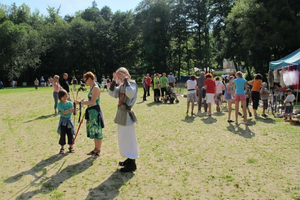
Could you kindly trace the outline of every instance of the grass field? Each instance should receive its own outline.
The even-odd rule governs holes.
[[[137,161],[137,171],[129,174],[121,174],[117,165],[118,161],[124,159],[119,156],[117,140],[116,126],[113,122],[116,111],[117,100],[110,97],[107,92],[101,93],[101,106],[105,120],[104,139],[100,158],[94,160],[85,154],[94,148],[93,141],[86,137],[85,124],[82,126],[74,148],[76,152],[71,154],[58,155],[60,147],[58,143],[59,137],[56,132],[59,116],[54,115],[53,105],[52,88],[39,88],[37,92],[32,88],[0,89],[0,141],[0,158],[2,162],[0,166],[0,199],[74,199],[78,200],[119,199],[240,199],[300,199],[300,132],[299,126],[293,126],[274,117],[250,119],[250,124],[247,128],[243,125],[236,126],[227,123],[227,112],[216,113],[211,117],[201,114],[192,117],[185,115],[186,107],[186,99],[179,96],[180,104],[153,104],[153,96],[148,97],[148,101],[142,102],[142,90],[139,91],[138,99],[134,109],[138,118],[136,129],[140,153],[140,157]],[[80,92],[78,99],[87,98],[87,92]]]

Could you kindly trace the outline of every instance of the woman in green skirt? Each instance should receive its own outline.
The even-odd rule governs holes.
[[[86,101],[77,101],[74,103],[81,105],[87,105],[87,108],[85,114],[86,123],[87,135],[90,139],[94,139],[95,147],[91,152],[87,153],[87,155],[91,155],[95,158],[99,157],[101,149],[103,136],[102,130],[104,127],[104,122],[102,112],[99,105],[100,101],[100,88],[96,81],[95,80],[95,76],[92,72],[88,72],[83,75],[83,80],[86,84],[86,85],[90,86],[90,90],[88,94],[88,100]]]

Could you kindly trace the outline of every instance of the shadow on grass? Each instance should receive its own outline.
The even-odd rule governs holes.
[[[211,116],[206,117],[208,118],[202,118],[201,120],[206,124],[212,124],[217,122],[217,119]]]
[[[196,117],[195,115],[189,116],[190,115],[186,115],[184,119],[181,120],[184,122],[189,123],[193,123]]]
[[[34,177],[35,179],[28,185],[21,189],[9,199],[13,199],[13,197],[17,195],[21,192],[25,191],[32,186],[40,179],[44,177],[47,172],[48,171],[44,168],[46,167],[54,163],[55,163],[68,155],[69,154],[62,154],[64,155],[58,154],[56,155],[54,155],[45,160],[42,160],[31,169],[20,173],[8,178],[9,179],[4,180],[5,183],[11,183],[16,182],[26,175],[30,175]],[[41,175],[37,175],[38,171],[39,172],[42,171],[42,173]]]
[[[150,102],[146,104],[148,107],[157,106],[164,105],[164,103],[160,102],[162,103],[158,103],[153,101],[151,102]]]
[[[63,165],[60,167],[57,173],[48,178],[44,178],[40,183],[37,184],[42,185],[40,189],[28,192],[22,194],[16,198],[17,200],[26,199],[30,199],[34,197],[35,195],[40,194],[46,194],[55,190],[65,181],[71,178],[72,177],[77,175],[83,172],[93,165],[94,158],[90,157],[81,162],[73,165],[69,165],[61,171],[60,170],[63,166]],[[34,185],[34,183],[36,180],[32,182],[31,182],[28,188],[29,190],[30,186]],[[48,172],[45,168],[42,176]]]
[[[126,185],[129,180],[133,178],[135,174],[133,173],[122,173],[118,170],[116,170],[113,174],[112,173],[108,179],[107,179],[97,187],[92,189],[90,189],[88,196],[87,195],[86,200],[99,199],[113,200],[114,199],[119,195],[120,191],[119,191],[122,186]]]
[[[29,120],[24,122],[25,123],[27,123],[37,120],[47,119],[51,117],[55,117],[59,115],[51,114],[49,115],[43,115],[34,119]]]
[[[213,115],[216,116],[221,116],[226,115],[222,112],[214,112]]]
[[[275,124],[276,121],[273,119],[268,117],[264,118],[264,117],[257,116],[254,118],[258,121],[265,123],[270,123]]]
[[[255,133],[250,130],[249,127],[244,125],[245,124],[240,124],[236,126],[231,125],[233,124],[228,124],[230,125],[226,127],[228,131],[233,132],[231,133],[237,134],[242,137],[250,139],[250,138],[255,137]],[[245,127],[242,127],[243,126]]]

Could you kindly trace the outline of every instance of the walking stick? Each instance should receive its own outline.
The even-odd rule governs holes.
[[[82,124],[85,117],[85,112],[84,115],[82,117],[81,121],[79,123],[77,130],[77,131],[73,140],[72,145],[74,145],[76,139],[80,129],[81,125]],[[80,120],[80,118],[78,119]]]

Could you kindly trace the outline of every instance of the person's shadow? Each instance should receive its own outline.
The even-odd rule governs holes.
[[[209,116],[205,118],[200,119],[206,124],[212,124],[217,122],[217,119],[211,116]]]
[[[11,183],[16,182],[26,175],[30,175],[34,177],[35,179],[26,186],[18,191],[18,192],[11,197],[12,200],[12,198],[20,193],[25,191],[32,186],[35,185],[36,182],[44,177],[47,172],[46,167],[55,163],[61,159],[68,155],[69,154],[62,154],[64,155],[58,154],[56,154],[46,159],[41,161],[32,168],[28,170],[17,174],[4,180],[5,183]],[[37,175],[38,171],[39,172],[42,171],[42,173],[41,175]]]
[[[119,195],[120,191],[119,191],[122,186],[127,184],[127,183],[130,179],[134,177],[135,174],[133,172],[127,173],[122,173],[118,170],[117,170],[112,174],[102,183],[97,187],[92,189],[90,189],[88,196],[87,195],[86,200],[98,199],[105,200],[112,200],[116,198]]]
[[[235,127],[236,126],[234,126],[230,123],[228,127],[227,125],[227,130],[235,134],[239,134],[238,135],[248,139],[254,137],[255,137],[255,133],[250,130],[248,126],[246,126],[244,130],[241,126],[245,126],[241,124],[240,126],[240,124]]]
[[[28,192],[22,194],[16,198],[17,200],[26,199],[30,199],[34,197],[35,195],[40,194],[45,194],[50,192],[56,189],[65,181],[71,178],[72,177],[77,175],[83,172],[93,165],[94,158],[90,157],[81,162],[71,165],[69,165],[61,171],[55,174],[48,178],[46,178],[42,181],[40,189]],[[30,184],[34,183],[35,181]]]
[[[190,123],[194,122],[194,121],[196,117],[195,115],[189,116],[190,115],[186,115],[184,119],[182,119],[183,122]]]
[[[43,115],[34,119],[29,120],[24,122],[24,123],[28,123],[36,120],[46,119],[52,117],[56,117],[56,115],[54,114],[50,114],[48,115]]]

